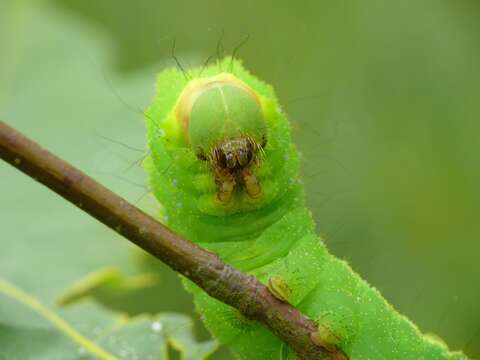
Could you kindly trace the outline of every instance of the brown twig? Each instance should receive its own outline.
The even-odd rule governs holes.
[[[84,211],[165,263],[194,282],[213,297],[240,310],[247,318],[257,320],[269,329],[292,348],[300,359],[338,359],[345,358],[339,352],[331,353],[313,343],[310,336],[316,329],[315,324],[293,307],[276,299],[255,277],[242,273],[221,261],[217,255],[201,248],[177,235],[151,217],[127,202],[79,170],[41,147],[0,120],[0,158],[46,186]]]

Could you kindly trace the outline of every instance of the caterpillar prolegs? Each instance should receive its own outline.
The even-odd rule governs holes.
[[[345,261],[339,260],[328,252],[322,240],[316,235],[312,218],[304,203],[304,191],[298,177],[299,157],[290,136],[290,125],[277,100],[272,87],[259,80],[244,69],[239,61],[228,58],[212,66],[191,70],[189,76],[173,68],[159,73],[155,98],[147,113],[148,141],[150,152],[145,164],[155,195],[162,206],[162,221],[187,238],[214,252],[238,269],[252,274],[269,287],[272,294],[298,308],[318,323],[318,330],[311,338],[331,352],[340,350],[350,359],[467,359],[461,352],[450,352],[442,342],[420,332],[408,319],[398,313],[382,298],[381,294],[358,276]],[[246,320],[234,309],[210,297],[192,283],[185,279],[185,287],[193,293],[196,306],[209,330],[223,343],[228,345],[238,359],[290,359],[295,357],[285,344],[256,322]]]

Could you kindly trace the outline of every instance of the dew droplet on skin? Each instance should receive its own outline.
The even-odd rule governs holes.
[[[177,179],[173,179],[172,182],[173,186],[177,187],[178,182]]]
[[[162,330],[163,326],[161,322],[157,321],[156,321],[152,323],[151,328],[154,332],[160,332]]]

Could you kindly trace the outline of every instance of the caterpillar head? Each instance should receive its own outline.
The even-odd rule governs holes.
[[[234,200],[234,193],[243,193],[252,200],[261,197],[263,192],[261,182],[255,173],[256,168],[260,165],[263,153],[263,149],[267,143],[267,128],[259,97],[244,83],[229,73],[223,73],[207,78],[199,78],[191,81],[184,90],[179,98],[176,109],[176,115],[185,136],[185,140],[194,150],[198,159],[205,162],[212,171],[216,185],[216,199],[221,205],[228,206]]]
[[[247,72],[238,61],[234,60],[235,74],[221,72],[222,65],[192,70],[193,79],[187,78],[174,68],[161,72],[157,81],[157,94],[146,115],[147,119],[150,154],[144,164],[149,171],[155,195],[163,205],[172,225],[175,218],[188,215],[188,219],[197,219],[206,215],[205,222],[212,219],[208,216],[222,217],[224,222],[245,221],[245,215],[257,220],[261,214],[267,214],[279,204],[276,200],[282,199],[281,205],[292,201],[302,201],[301,187],[297,180],[298,172],[298,157],[295,147],[291,141],[289,123],[279,106],[272,88]],[[226,215],[239,214],[235,219],[227,220]],[[226,64],[230,64],[231,59],[227,58]],[[290,197],[282,196],[288,193]]]

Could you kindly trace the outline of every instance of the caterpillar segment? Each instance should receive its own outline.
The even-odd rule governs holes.
[[[318,324],[318,330],[310,335],[313,341],[331,352],[331,358],[407,360],[468,359],[460,352],[452,352],[443,343],[421,333],[415,325],[386,302],[379,292],[358,276],[347,263],[329,253],[323,241],[316,234],[311,214],[305,206],[303,187],[298,177],[299,160],[297,150],[291,140],[289,122],[279,106],[272,87],[262,82],[245,70],[239,61],[228,58],[219,64],[202,69],[192,70],[188,80],[176,69],[165,70],[158,75],[156,96],[147,114],[148,143],[151,150],[145,164],[154,193],[165,210],[164,222],[186,238],[216,253],[225,261],[240,270],[256,276],[279,299],[295,306]],[[241,360],[295,359],[295,356],[286,345],[258,323],[246,319],[236,310],[210,297],[186,278],[183,285],[194,295],[195,304],[207,328]],[[231,72],[221,71],[231,67]]]

